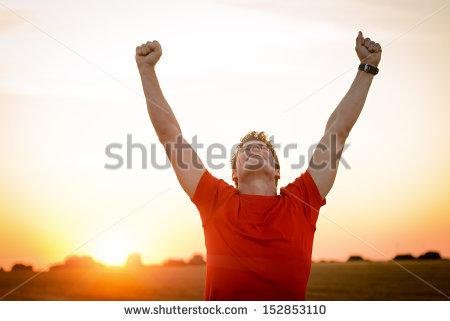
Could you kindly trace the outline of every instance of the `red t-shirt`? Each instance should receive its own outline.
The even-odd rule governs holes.
[[[199,210],[204,231],[207,252],[206,265],[206,282],[204,296],[205,300],[304,300],[308,278],[310,273],[313,239],[319,210],[326,202],[321,196],[310,174],[306,171],[291,183],[280,189],[280,195],[269,196],[245,194],[240,194],[238,190],[224,181],[213,176],[207,169],[202,176],[191,200]]]

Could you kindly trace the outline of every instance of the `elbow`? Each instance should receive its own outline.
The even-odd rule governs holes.
[[[339,117],[334,124],[335,130],[335,132],[338,137],[346,139],[348,137],[353,126],[353,123],[348,119],[344,117]]]
[[[352,127],[345,124],[334,123],[329,129],[329,134],[334,135],[338,141],[345,142],[349,135]]]
[[[157,131],[157,135],[160,142],[160,143],[164,144],[168,142],[171,142],[176,141],[181,138],[181,130],[176,126],[168,126]]]
[[[344,126],[344,127],[338,129],[337,134],[338,138],[344,139],[345,140],[349,136],[351,129],[352,128],[348,126]]]

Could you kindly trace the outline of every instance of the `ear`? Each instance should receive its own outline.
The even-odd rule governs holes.
[[[275,169],[275,177],[276,179],[280,179],[280,169]]]
[[[237,171],[236,169],[232,169],[232,179],[235,183],[235,186],[237,186],[237,182],[238,178],[237,175]]]

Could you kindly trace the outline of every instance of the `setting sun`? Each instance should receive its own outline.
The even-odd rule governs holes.
[[[133,253],[136,248],[134,243],[132,239],[128,237],[119,236],[115,235],[100,238],[93,247],[92,254],[95,260],[107,265],[124,265],[129,254]]]

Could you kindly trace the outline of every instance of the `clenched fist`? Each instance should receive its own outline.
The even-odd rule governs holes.
[[[160,58],[162,54],[162,50],[160,45],[158,41],[153,41],[151,42],[149,41],[146,43],[136,47],[136,56],[135,56],[138,67],[140,69],[147,67],[154,67]]]
[[[380,44],[371,40],[370,38],[364,38],[362,33],[360,30],[356,39],[356,44],[355,49],[359,59],[360,59],[361,63],[366,63],[377,67],[381,59],[381,55],[382,51]]]

